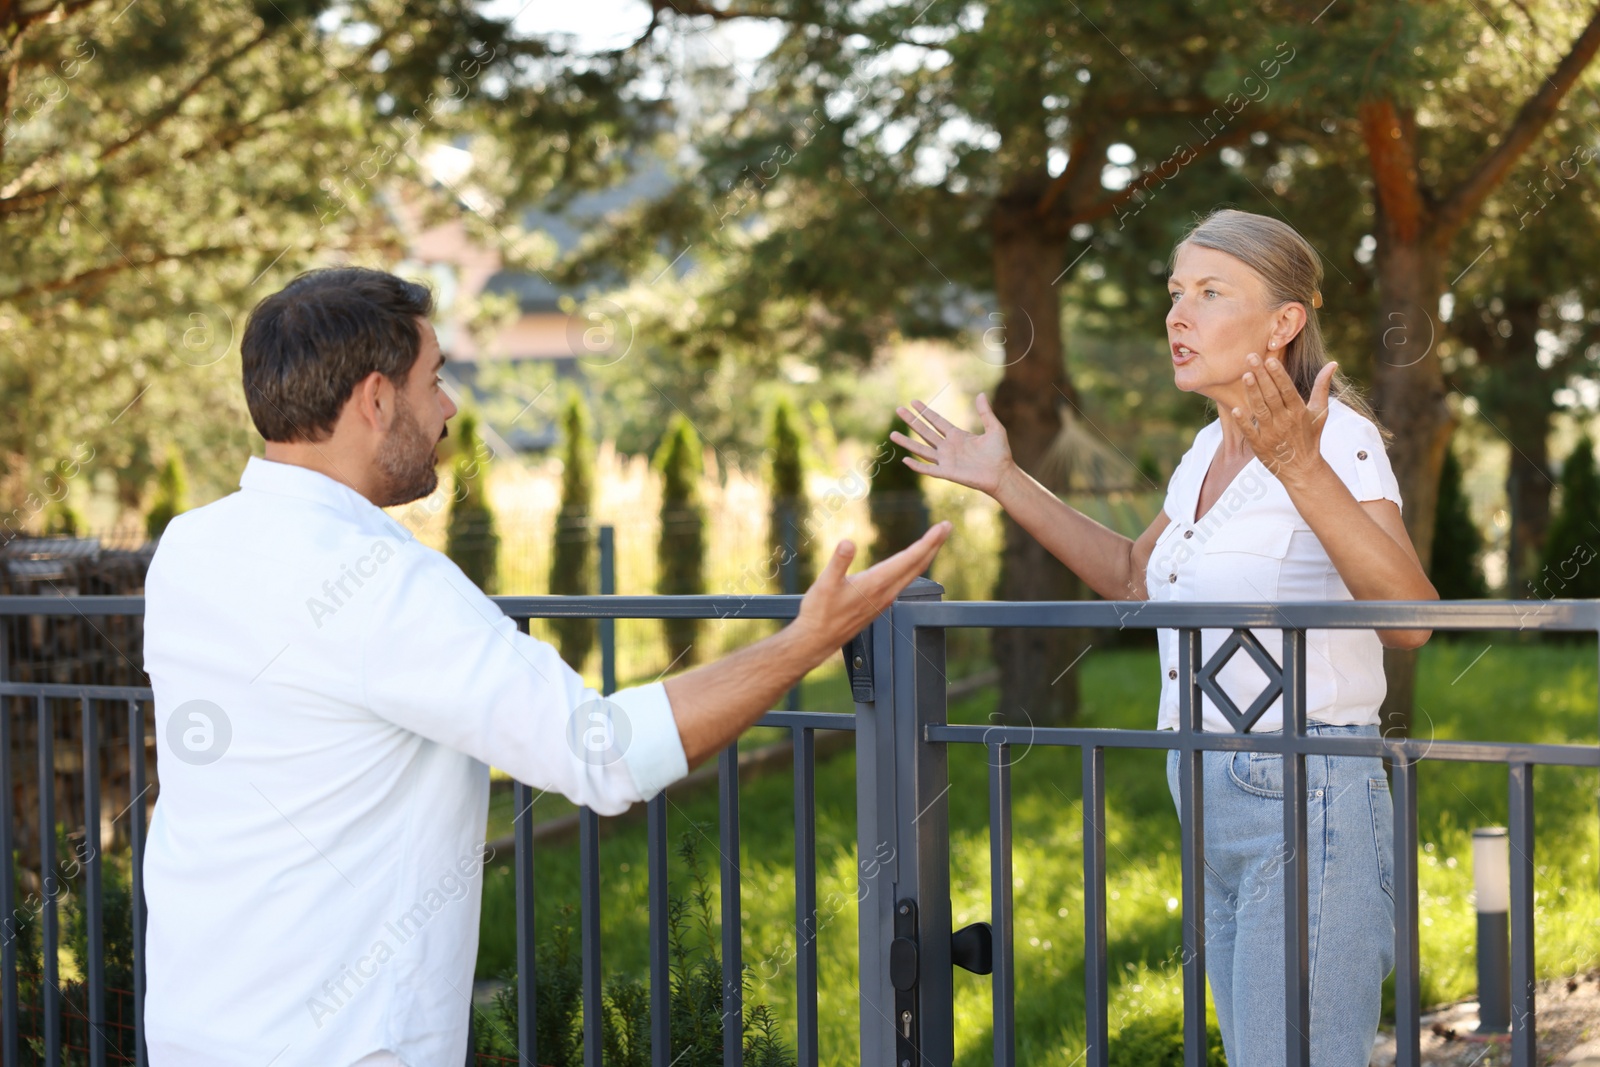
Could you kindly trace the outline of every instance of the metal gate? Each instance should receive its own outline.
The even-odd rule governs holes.
[[[1306,631],[1312,629],[1402,629],[1600,632],[1600,601],[1259,604],[941,602],[937,585],[919,582],[871,628],[870,688],[859,691],[861,855],[884,842],[890,857],[866,886],[861,916],[862,1063],[944,1067],[954,1060],[952,966],[992,974],[995,1067],[1014,1065],[1016,989],[1013,946],[1011,769],[1014,745],[1079,749],[1083,771],[1086,1064],[1104,1067],[1109,1055],[1106,907],[1105,752],[1115,749],[1178,750],[1182,846],[1182,964],[1184,1061],[1188,1067],[1206,1064],[1206,995],[1202,757],[1205,750],[1268,752],[1284,758],[1285,1065],[1308,1067],[1317,1035],[1311,1031],[1309,993],[1306,755],[1380,756],[1388,762],[1393,798],[1397,1065],[1420,1064],[1417,775],[1427,761],[1494,763],[1506,767],[1510,849],[1511,1049],[1516,1067],[1536,1064],[1533,768],[1540,764],[1600,769],[1600,744],[1502,744],[1405,738],[1319,738],[1306,735]],[[1176,731],[949,724],[945,713],[944,631],[955,627],[1173,628],[1179,636],[1180,725]],[[988,752],[992,907],[990,923],[951,930],[947,751],[951,745],[982,745]],[[1247,710],[1234,707],[1215,677],[1233,654],[1253,657],[1268,678],[1267,687]],[[1285,732],[1245,733],[1279,694],[1283,697]],[[1235,727],[1228,733],[1202,732],[1202,695],[1211,697]],[[1201,627],[1231,632],[1211,657],[1202,659]],[[1281,629],[1282,649],[1263,649],[1251,629]]]

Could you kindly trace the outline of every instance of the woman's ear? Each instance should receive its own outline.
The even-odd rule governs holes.
[[[1301,332],[1307,322],[1307,313],[1304,306],[1296,301],[1281,306],[1275,313],[1268,340],[1269,348],[1275,351],[1285,350],[1290,342]]]

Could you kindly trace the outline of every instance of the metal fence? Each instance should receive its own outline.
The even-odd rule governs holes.
[[[818,1013],[815,731],[854,731],[857,754],[857,844],[860,867],[860,1063],[942,1067],[954,1061],[953,966],[993,975],[994,1063],[1015,1064],[1011,774],[1014,745],[1079,748],[1083,766],[1085,980],[1089,1065],[1105,1065],[1109,1054],[1106,907],[1105,756],[1108,749],[1178,750],[1180,756],[1185,1064],[1203,1065],[1206,1054],[1204,859],[1202,757],[1206,750],[1268,752],[1284,756],[1284,860],[1287,1065],[1310,1063],[1305,756],[1382,756],[1389,762],[1394,797],[1397,1063],[1420,1063],[1417,774],[1424,760],[1496,763],[1506,767],[1510,821],[1513,1063],[1535,1064],[1533,767],[1540,764],[1600,769],[1598,745],[1313,737],[1306,734],[1306,632],[1309,628],[1600,631],[1600,602],[1353,603],[1248,605],[942,602],[940,586],[921,579],[844,650],[856,713],[774,711],[760,724],[791,730],[794,742],[796,1052],[802,1067],[818,1063]],[[26,764],[11,756],[0,762],[0,935],[0,1064],[144,1062],[142,839],[157,785],[146,769],[154,738],[150,690],[138,685],[19,680],[17,666],[0,657],[0,753],[25,729],[35,737],[36,811],[19,801]],[[946,717],[945,630],[998,627],[1174,628],[1179,634],[1180,727],[1170,731],[951,724]],[[990,757],[991,921],[952,931],[948,754],[952,745],[983,745]],[[497,597],[501,608],[525,628],[533,618],[793,618],[797,596],[599,597]],[[743,1024],[737,749],[730,746],[718,758],[724,1065],[741,1064]],[[674,1063],[670,1030],[666,799],[658,796],[647,807],[652,1064]],[[114,642],[109,621],[141,616],[143,600],[132,597],[0,597],[1,657],[19,627],[77,626],[83,646]],[[599,817],[585,809],[579,822],[585,1064],[600,1063],[602,971]],[[532,789],[518,784],[515,854],[520,1063],[536,1064]],[[1237,733],[1202,732],[1202,695],[1222,696],[1214,676],[1234,653],[1252,655],[1270,676],[1260,709],[1282,694],[1286,731],[1251,734],[1249,714],[1236,715]],[[58,964],[60,899],[67,890],[81,898],[81,982],[63,983]],[[127,908],[107,908],[105,864],[128,866]],[[104,796],[101,767],[112,751],[126,759],[126,781]],[[131,922],[129,958],[107,954],[108,923]],[[1211,658],[1202,660],[1201,626],[1234,633]],[[1260,647],[1250,629],[1282,630],[1281,658]],[[37,827],[37,852],[17,854],[20,827]],[[56,742],[70,723],[80,751],[67,758]],[[64,841],[72,855],[65,883],[58,853]],[[62,823],[61,811],[83,812],[76,825]],[[602,646],[610,648],[610,622],[601,622]],[[122,839],[127,853],[103,850]]]

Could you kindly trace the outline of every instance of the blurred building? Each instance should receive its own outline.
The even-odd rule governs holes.
[[[395,214],[408,239],[409,257],[400,270],[432,280],[438,308],[435,320],[442,349],[448,357],[447,382],[482,398],[497,387],[485,380],[484,367],[494,363],[545,365],[554,377],[583,382],[579,360],[605,361],[607,350],[619,340],[614,308],[601,294],[626,284],[623,278],[604,279],[579,288],[563,287],[544,274],[507,268],[498,250],[474,240],[461,218],[426,226],[417,210],[401,202]],[[642,169],[617,186],[575,197],[558,212],[531,206],[522,213],[523,228],[551,240],[561,256],[576,248],[591,227],[609,215],[644,200],[662,195],[672,181],[660,163]],[[496,450],[539,451],[556,444],[555,404],[534,404],[512,421],[489,419],[489,442]],[[464,210],[476,210],[471,189],[472,155],[459,148],[440,146],[431,150],[424,164],[435,181],[453,191]],[[486,293],[514,299],[517,317],[488,337],[475,337],[462,320],[462,312]]]

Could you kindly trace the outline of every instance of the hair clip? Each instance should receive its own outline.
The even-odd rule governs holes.
[[[1314,290],[1313,291],[1311,302],[1313,308],[1320,309],[1323,305],[1321,290]]]

